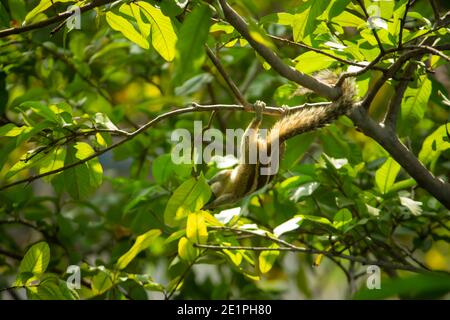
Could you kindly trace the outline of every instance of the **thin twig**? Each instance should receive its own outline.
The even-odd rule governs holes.
[[[400,23],[399,38],[398,48],[401,48],[403,45],[403,30],[406,22],[407,14],[408,13],[411,2],[411,0],[408,0],[405,6],[405,10],[402,18],[401,19]]]
[[[403,265],[399,264],[395,264],[385,261],[371,261],[360,257],[356,257],[351,255],[346,255],[341,253],[324,250],[320,250],[313,248],[304,248],[296,246],[288,242],[270,235],[268,232],[264,233],[257,231],[235,228],[236,227],[218,226],[210,226],[209,228],[214,230],[229,231],[238,234],[246,234],[262,238],[271,241],[280,245],[280,248],[270,248],[269,252],[270,251],[277,251],[278,249],[282,249],[279,251],[292,251],[315,254],[323,254],[324,256],[336,258],[341,258],[352,261],[362,263],[366,265],[375,264],[389,268],[389,265],[393,266],[395,265],[401,267],[392,269],[399,269],[408,270],[416,272],[423,272],[424,270],[419,269],[412,266]],[[253,247],[251,248],[257,248],[253,251],[266,251],[261,247]],[[410,267],[414,269],[416,270],[411,270]],[[197,246],[202,247],[201,244]],[[239,250],[238,248],[233,250]]]
[[[251,106],[240,91],[239,89],[232,79],[228,74],[224,68],[222,64],[218,58],[213,52],[206,44],[205,46],[207,55],[219,72],[227,84],[234,96],[237,102],[244,106],[247,109],[251,107]]]
[[[419,273],[423,273],[426,271],[416,267],[382,261],[369,260],[359,257],[341,254],[333,254],[329,252],[321,250],[310,249],[298,247],[280,247],[276,248],[272,247],[239,246],[224,246],[220,245],[198,244],[194,244],[195,247],[207,249],[216,251],[231,250],[247,250],[260,252],[265,251],[282,251],[297,252],[309,254],[323,254],[323,256],[340,258],[360,263],[364,265],[376,265],[390,269],[399,270],[405,270],[414,272]]]
[[[384,53],[385,50],[378,35],[378,34],[373,26],[369,26],[377,42],[378,46],[380,50],[380,53]],[[358,3],[363,11],[364,14],[367,19],[369,19],[371,18],[368,13],[362,0],[357,0]]]

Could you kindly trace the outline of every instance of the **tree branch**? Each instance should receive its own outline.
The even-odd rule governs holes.
[[[272,35],[269,35],[269,38],[284,43],[288,45],[296,46],[307,50],[315,52],[322,55],[327,56],[335,60],[344,64],[356,66],[363,68],[367,68],[367,65],[361,63],[348,60],[324,51],[323,50],[312,47],[305,44],[296,42],[291,40],[276,36]],[[383,71],[385,69],[373,65],[372,64],[371,69],[379,70]]]
[[[284,77],[305,87],[320,95],[332,100],[336,100],[341,95],[340,88],[330,86],[310,76],[300,72],[285,64],[273,51],[254,39],[250,34],[247,24],[239,14],[231,8],[225,0],[219,0],[226,19],[249,43],[257,53],[263,57],[275,71]]]
[[[432,195],[443,204],[446,208],[450,209],[450,184],[443,181],[433,176],[431,172],[422,164],[412,152],[408,150],[404,144],[399,140],[395,132],[391,129],[378,124],[368,116],[367,111],[363,108],[356,108],[350,117],[357,126],[362,130],[364,134],[372,138],[380,144],[406,171],[411,177],[415,179],[418,184]]]
[[[435,23],[439,21],[440,21],[440,16],[438,6],[435,0],[430,0],[431,7],[432,7],[435,20]]]
[[[328,252],[328,251],[304,248],[295,246],[274,248],[272,247],[239,246],[226,246],[218,245],[198,244],[194,244],[194,248],[195,247],[217,251],[228,250],[248,250],[260,252],[265,251],[281,251],[298,252],[308,254],[321,254],[327,257],[336,258],[340,258],[345,259],[351,261],[360,263],[364,265],[376,265],[390,269],[405,270],[414,272],[419,273],[423,273],[426,271],[419,268],[412,266],[399,264],[395,263],[391,263],[386,261],[378,261],[365,259],[365,258],[348,255]]]
[[[0,39],[11,35],[24,33],[29,31],[43,28],[54,24],[67,19],[74,14],[74,10],[69,10],[52,17],[46,20],[41,21],[28,25],[1,30],[0,31]],[[83,13],[90,10],[103,5],[113,2],[117,0],[93,0],[92,2],[80,8],[80,12]]]
[[[341,252],[335,252],[323,250],[319,250],[314,248],[306,248],[295,246],[295,245],[281,239],[273,237],[268,233],[255,232],[255,231],[224,226],[210,226],[207,228],[220,231],[229,231],[238,234],[245,234],[250,235],[268,240],[278,244],[282,246],[280,250],[280,248],[269,248],[268,252],[269,251],[288,251],[300,252],[310,254],[322,254],[327,257],[332,259],[335,258],[340,258],[352,261],[361,263],[366,265],[375,264],[380,266],[384,266],[388,268],[389,263],[392,267],[394,265],[387,261],[371,261],[364,258],[355,256],[342,254]],[[404,267],[402,268],[392,268],[395,269],[401,269],[413,271],[409,268],[413,268],[415,272],[422,272],[426,271],[412,266],[396,264],[395,265]],[[257,248],[253,251],[266,251],[265,248],[259,247],[253,247],[251,248]],[[225,247],[220,246],[219,247],[223,248]],[[227,247],[224,249],[229,249]],[[234,250],[238,250],[237,248]]]
[[[393,97],[391,98],[385,118],[383,121],[384,125],[389,127],[395,132],[397,121],[398,113],[399,113],[403,97],[406,90],[410,81],[410,79],[413,75],[417,67],[415,63],[409,63],[403,75],[403,80],[400,81],[395,88],[395,92]]]
[[[137,136],[156,124],[165,119],[178,115],[193,112],[228,111],[241,111],[254,112],[253,108],[247,109],[240,105],[226,105],[222,104],[214,105],[200,105],[196,103],[192,103],[191,106],[179,109],[176,109],[160,115],[150,121],[138,129],[130,133],[122,130],[118,130],[122,136],[125,136],[125,138],[113,144],[106,148],[94,153],[88,157],[54,170],[39,174],[4,185],[0,187],[0,191],[4,190],[17,185],[25,183],[30,183],[35,180],[48,176],[59,173],[65,170],[75,167],[95,158],[121,145]],[[264,109],[264,114],[273,115],[284,115],[286,112],[284,108],[272,107],[269,106]],[[329,104],[328,102],[322,102],[320,103],[308,103],[295,107],[289,108],[289,112],[294,112],[306,107],[312,107],[321,106]],[[83,135],[94,134],[97,130],[92,130]]]
[[[393,77],[402,67],[405,62],[414,57],[424,53],[427,50],[423,48],[412,49],[412,50],[405,53],[396,60],[388,69],[383,75],[373,86],[368,92],[365,97],[361,104],[363,108],[368,109],[376,95],[381,88],[387,80]]]

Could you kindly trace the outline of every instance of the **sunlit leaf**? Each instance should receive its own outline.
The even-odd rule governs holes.
[[[56,179],[56,184],[59,178],[65,180],[64,186],[68,193],[75,199],[81,199],[91,194],[91,192],[101,185],[103,176],[103,169],[97,158],[94,158],[80,165],[64,170],[63,174],[59,175]],[[94,153],[94,151],[87,143],[81,142],[77,142],[77,143],[69,145],[65,160],[65,166],[70,165],[78,161],[86,159]]]
[[[75,0],[41,0],[39,4],[26,15],[25,20],[27,22],[31,21],[36,15],[44,11],[50,7],[55,3],[60,2],[75,2]]]
[[[389,157],[380,168],[376,171],[375,176],[375,183],[378,189],[383,193],[388,193],[393,185],[400,170],[400,166],[393,158]]]
[[[336,60],[327,56],[311,51],[302,54],[295,59],[296,63],[295,67],[297,70],[307,74],[310,74],[316,71],[322,70],[327,68],[333,64]]]
[[[335,228],[343,230],[346,225],[348,225],[351,221],[352,223],[352,215],[350,211],[346,208],[343,208],[336,213],[333,220],[333,224]]]
[[[106,13],[106,19],[107,23],[111,26],[111,28],[122,33],[126,38],[135,43],[141,47],[145,49],[149,49],[149,44],[147,40],[140,34],[128,20],[123,17],[112,12],[111,10]]]
[[[176,189],[167,204],[164,214],[164,220],[167,225],[172,226],[177,226],[182,220],[186,218],[189,213],[198,211],[205,205],[211,196],[211,191],[206,181],[202,175],[197,180],[193,178],[186,181]]]
[[[196,212],[188,215],[186,229],[186,237],[191,241],[195,243],[201,244],[205,244],[208,238],[207,227],[203,216],[201,212]]]
[[[185,237],[184,237],[179,240],[178,247],[178,253],[180,257],[184,260],[191,262],[195,260],[198,255],[198,248],[194,247],[192,242],[190,241]]]
[[[260,272],[263,274],[269,272],[272,268],[276,260],[279,255],[279,251],[275,250],[269,250],[265,251],[262,251],[259,256],[258,262]],[[276,249],[280,246],[275,243],[274,243],[269,246],[269,248]]]
[[[37,275],[44,273],[49,263],[50,259],[50,248],[46,242],[39,242],[29,248],[22,260],[19,267],[19,274],[28,272]]]
[[[443,151],[450,149],[450,143],[447,137],[447,131],[446,126],[450,128],[450,125],[446,124],[441,126],[428,136],[424,141],[421,149],[419,153],[419,160],[426,165],[431,164],[436,161]]]
[[[134,4],[139,6],[150,24],[151,24],[151,41],[152,45],[159,54],[167,61],[172,61],[175,56],[175,45],[177,41],[177,36],[172,25],[170,18],[166,17],[160,10],[154,7],[148,3],[143,1],[139,1]]]
[[[137,237],[135,242],[131,248],[123,255],[119,259],[117,263],[117,269],[123,269],[143,250],[147,249],[153,242],[161,233],[161,231],[155,229],[147,232]]]
[[[100,270],[92,279],[92,290],[95,295],[99,295],[107,291],[113,286],[112,275],[107,271],[102,271]]]
[[[432,85],[430,80],[425,76],[424,76],[419,79],[417,88],[408,87],[405,92],[400,111],[400,126],[399,130],[402,132],[409,132],[412,128],[411,124],[419,120],[424,116],[425,112],[431,93],[432,89]]]

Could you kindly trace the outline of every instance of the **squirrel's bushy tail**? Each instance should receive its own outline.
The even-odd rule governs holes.
[[[355,105],[354,99],[356,94],[355,83],[353,79],[346,79],[343,83],[341,87],[342,92],[341,96],[330,104],[322,106],[307,106],[286,116],[275,124],[272,128],[269,135],[269,141],[273,141],[278,137],[280,143],[281,143],[292,137],[302,133],[308,132],[324,126],[332,122],[342,115],[346,115],[350,113]]]

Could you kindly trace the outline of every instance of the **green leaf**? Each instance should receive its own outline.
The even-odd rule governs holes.
[[[371,299],[384,299],[399,296],[399,295],[409,299],[418,299],[422,298],[435,299],[446,294],[450,291],[450,276],[446,274],[427,273],[425,274],[420,274],[402,278],[386,278],[381,284],[381,289],[377,290],[369,289],[365,286],[355,294],[354,299],[360,299],[364,300]]]
[[[192,166],[187,164],[175,164],[172,160],[170,154],[164,154],[159,156],[153,161],[152,166],[152,173],[153,177],[158,184],[163,185],[169,182],[175,175],[183,179],[188,178],[191,172]]]
[[[173,233],[168,237],[166,239],[164,242],[166,244],[170,243],[176,240],[178,240],[186,234],[186,230],[185,229],[181,229],[181,230],[176,231]]]
[[[57,147],[59,148],[54,149],[45,159],[40,167],[39,172],[39,174],[43,174],[50,171],[56,170],[63,167],[64,165],[66,154],[66,149],[62,147]]]
[[[27,14],[25,18],[25,22],[29,22],[36,16],[40,13],[44,11],[50,7],[55,3],[60,2],[75,2],[75,0],[41,0],[39,4],[32,10]]]
[[[67,284],[64,280],[58,279],[57,275],[47,274],[40,282],[38,287],[27,287],[27,293],[31,299],[48,300],[78,300],[79,297],[76,291],[68,288]]]
[[[181,258],[186,261],[191,262],[195,260],[198,255],[198,249],[194,247],[192,242],[185,237],[183,237],[179,240],[178,245],[178,253]]]
[[[126,38],[135,43],[141,47],[145,49],[149,49],[149,44],[147,40],[138,32],[136,30],[132,24],[125,18],[110,11],[106,12],[106,19],[107,23],[111,26],[111,28],[122,33]]]
[[[177,36],[173,28],[170,18],[166,17],[159,9],[157,9],[146,2],[139,1],[135,4],[140,7],[142,11],[151,25],[151,33],[152,45],[159,54],[167,61],[172,61],[175,56],[175,45],[177,41]]]
[[[50,248],[46,242],[40,242],[36,244],[29,248],[22,260],[19,267],[19,274],[28,272],[37,275],[43,274],[47,268],[50,260]]]
[[[166,0],[158,3],[163,13],[167,16],[174,17],[179,15],[183,13],[184,10],[188,4],[188,1],[184,0]]]
[[[362,25],[366,25],[366,21],[351,13],[346,11],[342,12],[342,13],[335,17],[331,20],[333,23],[337,23],[339,26],[344,27],[353,27],[357,28]]]
[[[56,178],[62,179],[60,182],[71,196],[73,199],[81,199],[91,195],[92,192],[101,185],[103,176],[103,169],[97,158],[95,158],[79,165],[66,170]],[[93,154],[94,151],[89,144],[82,142],[78,142],[68,146],[65,162],[65,166],[72,164],[80,160],[85,159]]]
[[[317,0],[313,1],[308,1],[300,5],[295,16],[292,26],[293,28],[293,35],[294,41],[299,42],[304,42],[307,44],[311,45],[313,37],[313,34],[317,27],[321,23],[318,23],[318,17],[325,11],[327,7],[329,2],[326,0]]]
[[[167,225],[173,227],[178,226],[182,220],[183,220],[187,217],[189,213],[198,211],[207,203],[211,196],[211,190],[202,174],[198,179],[192,178],[186,181],[176,189],[167,204],[164,214],[164,220]]]
[[[295,15],[292,22],[293,33],[293,37],[294,41],[298,42],[302,42],[303,39],[305,34],[305,31],[307,24],[309,12],[309,8],[308,8],[303,11],[303,12],[299,14],[295,14]]]
[[[408,132],[414,127],[410,124],[415,123],[423,118],[431,93],[432,89],[432,85],[430,80],[426,76],[422,76],[418,81],[418,87],[414,88],[408,87],[405,92],[402,103],[400,114],[400,124],[399,128],[400,132]]]
[[[21,134],[25,131],[29,130],[30,128],[26,126],[17,127],[17,126],[11,123],[10,123],[0,127],[0,137],[15,137]]]
[[[400,170],[400,166],[393,158],[389,157],[380,168],[376,171],[375,176],[375,184],[379,191],[384,194],[388,193],[393,185]]]
[[[268,250],[266,251],[262,251],[259,256],[258,263],[259,267],[259,271],[263,274],[269,272],[272,268],[280,252],[275,250]],[[279,248],[278,244],[274,243],[273,243],[268,247],[275,249]]]
[[[310,215],[304,215],[298,214],[300,215],[295,215],[295,217],[299,217],[305,220],[309,221],[326,225],[333,227],[334,227],[332,223],[327,218],[323,217],[314,216]]]
[[[59,120],[56,114],[46,105],[40,102],[36,101],[26,101],[28,102],[21,103],[19,107],[18,108],[23,112],[27,112],[25,111],[29,110],[45,119],[55,123],[59,123]]]
[[[272,13],[261,18],[259,22],[260,24],[273,23],[289,26],[293,24],[295,16],[292,14],[284,12],[280,12],[278,13]]]
[[[131,248],[123,255],[119,258],[116,267],[121,270],[125,268],[141,251],[146,249],[152,244],[155,239],[161,235],[161,230],[153,229],[137,237],[135,242]]]
[[[401,181],[394,183],[391,187],[389,192],[396,192],[403,189],[408,189],[416,185],[417,183],[414,179],[410,178],[410,179],[401,180]]]
[[[22,22],[24,19],[27,13],[26,5],[24,0],[8,0],[8,4],[10,9],[11,18],[18,21],[18,22]]]
[[[295,59],[296,63],[295,67],[297,70],[307,74],[310,74],[316,71],[325,69],[332,65],[336,61],[332,58],[312,51],[307,52],[302,54]]]
[[[176,56],[175,73],[176,82],[181,83],[192,76],[195,72],[199,71],[203,63],[205,56],[205,50],[204,45],[207,39],[209,31],[211,14],[209,7],[203,5],[194,9],[187,17],[183,23],[180,30],[180,36],[176,46],[177,50]]]
[[[206,244],[208,237],[207,228],[202,211],[198,212],[192,213],[188,215],[186,229],[186,235],[189,240],[195,243],[202,244]]]
[[[427,165],[431,163],[432,164],[437,160],[443,151],[450,149],[450,143],[447,137],[447,130],[446,126],[450,126],[447,124],[441,126],[437,129],[425,139],[422,145],[421,151],[419,153],[419,159],[423,164]]]
[[[151,25],[146,23],[142,20],[140,9],[140,7],[133,3],[129,4],[123,3],[120,8],[119,11],[129,16],[134,18],[136,21],[140,32],[143,37],[146,38],[150,35]]]
[[[95,295],[99,295],[107,291],[113,286],[112,275],[107,271],[101,271],[95,275],[92,279],[92,290]]]
[[[336,213],[333,220],[333,226],[337,229],[341,230],[348,224],[352,221],[352,215],[350,211],[347,208],[343,208]]]
[[[19,161],[12,166],[5,175],[5,179],[8,179],[14,176],[21,171],[33,168],[39,165],[47,166],[49,161],[51,161],[52,152],[42,151],[44,147],[39,148],[28,152],[23,155],[19,160]]]
[[[137,207],[143,202],[149,201],[155,198],[168,193],[167,191],[162,188],[158,186],[152,186],[141,190],[134,196],[131,199],[127,204],[123,210],[124,214],[125,214]]]
[[[336,1],[330,1],[328,7],[320,17],[321,20],[327,19],[330,20],[336,16],[337,16],[343,12],[351,1],[352,0],[340,0]]]

